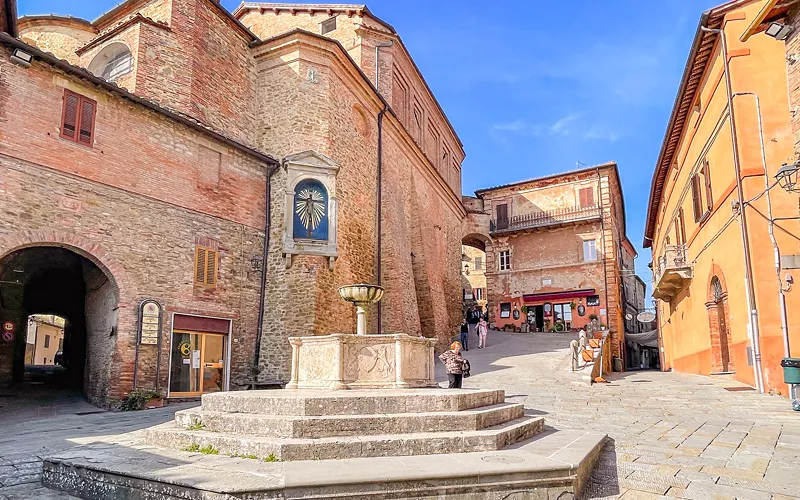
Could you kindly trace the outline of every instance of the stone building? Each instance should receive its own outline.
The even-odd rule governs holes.
[[[464,309],[465,311],[476,306],[482,312],[486,312],[487,304],[487,285],[485,271],[485,252],[477,248],[466,245],[462,245],[462,281]]]
[[[338,297],[337,286],[358,282],[379,283],[387,289],[383,303],[370,312],[370,332],[421,332],[446,344],[460,317],[461,242],[466,212],[460,201],[462,145],[396,32],[363,6],[331,5],[244,4],[232,14],[213,0],[128,0],[91,22],[63,15],[10,17],[0,42],[0,320],[24,326],[27,314],[55,313],[67,318],[64,353],[76,385],[94,402],[109,404],[139,386],[181,397],[248,386],[281,384],[289,378],[289,337],[355,331],[355,310]],[[0,383],[23,378],[19,336],[0,345]]]
[[[780,30],[761,33],[775,20],[797,24],[797,3],[792,1],[740,0],[726,3],[702,13],[653,176],[643,245],[652,249],[655,296],[658,300],[658,320],[663,351],[662,368],[698,374],[735,373],[736,379],[765,392],[776,391],[786,395],[780,362],[792,345],[795,357],[800,339],[800,297],[791,288],[793,262],[800,253],[798,226],[798,194],[788,192],[776,185],[776,175],[782,164],[795,162],[798,133],[797,45],[800,41],[796,30],[785,41],[774,38]],[[771,231],[769,219],[777,219]]]
[[[465,198],[469,221],[465,244],[485,248],[489,323],[500,329],[510,327],[535,331],[557,331],[581,329],[592,319],[596,318],[611,331],[613,356],[623,357],[625,303],[622,276],[633,273],[633,253],[625,231],[625,211],[618,171],[614,162],[565,173],[552,175],[476,191],[476,198]]]

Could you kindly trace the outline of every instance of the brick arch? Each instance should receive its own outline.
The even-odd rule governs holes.
[[[55,230],[35,230],[33,231],[22,231],[15,233],[0,235],[0,260],[14,252],[28,248],[39,247],[57,247],[69,250],[89,260],[104,272],[114,287],[117,295],[118,304],[127,303],[129,299],[127,287],[123,286],[126,282],[124,268],[104,247],[87,239],[65,231]]]
[[[718,265],[712,263],[707,282],[707,300],[706,305],[709,321],[709,332],[711,344],[711,372],[734,372],[734,365],[730,353],[731,338],[727,287],[724,273]],[[718,280],[722,293],[718,296],[715,292],[714,279]]]

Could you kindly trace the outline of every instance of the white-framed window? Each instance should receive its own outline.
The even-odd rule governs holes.
[[[483,300],[484,298],[484,289],[480,288],[476,288],[478,289],[474,289],[475,296],[475,300]]]
[[[596,240],[584,240],[583,243],[583,260],[586,262],[597,261],[597,255]]]
[[[476,256],[474,260],[474,267],[476,271],[481,270],[483,270],[483,258],[480,256]]]
[[[510,250],[501,250],[499,253],[499,271],[507,271],[511,269],[510,254]]]

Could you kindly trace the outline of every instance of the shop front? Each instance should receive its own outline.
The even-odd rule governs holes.
[[[173,314],[170,359],[169,397],[194,397],[202,394],[229,390],[229,370],[231,321],[226,319],[178,314]]]
[[[602,323],[606,322],[605,311],[601,306],[600,298],[595,289],[582,289],[557,292],[534,294],[526,294],[519,298],[510,298],[506,301],[500,302],[497,306],[496,324],[497,328],[511,327],[525,331],[540,332],[578,330],[586,327],[591,320],[596,319]]]

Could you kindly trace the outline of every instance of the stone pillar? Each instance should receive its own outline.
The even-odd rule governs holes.
[[[289,341],[292,348],[291,375],[291,380],[285,387],[287,389],[297,389],[298,387],[299,349],[302,342],[302,338],[290,338]]]
[[[337,363],[336,369],[334,372],[337,377],[331,384],[331,389],[337,390],[348,389],[344,381],[345,356],[344,354],[345,346],[341,338],[336,344],[336,358],[335,362]]]
[[[404,362],[403,357],[403,348],[402,337],[398,335],[394,335],[395,345],[395,386],[398,388],[407,388],[411,386],[404,380],[404,371],[403,366]]]

